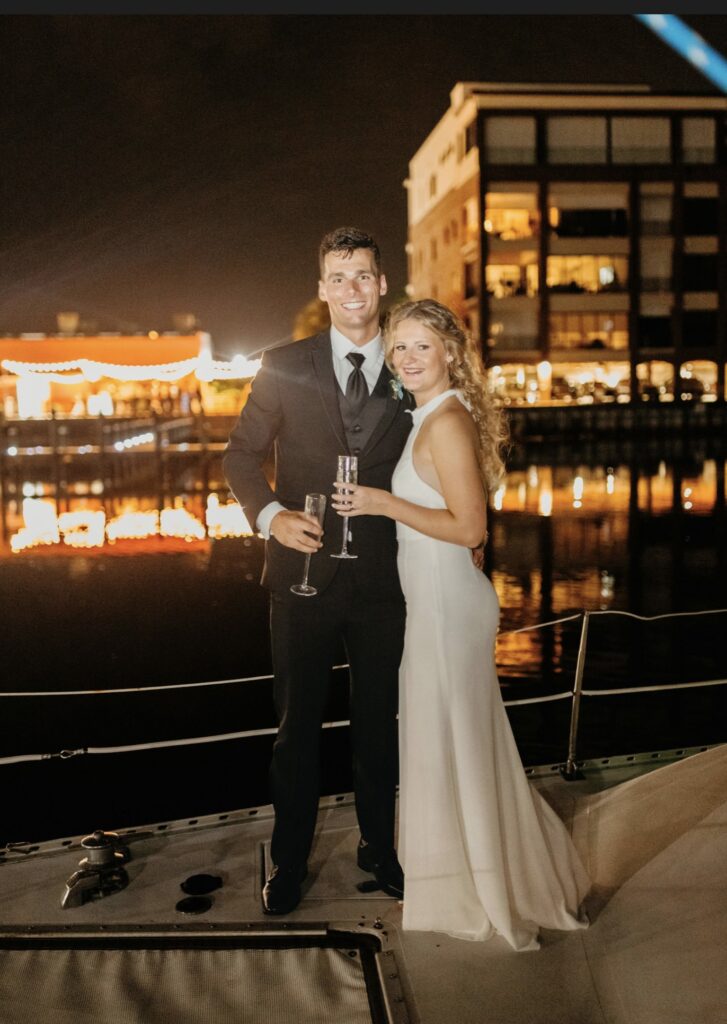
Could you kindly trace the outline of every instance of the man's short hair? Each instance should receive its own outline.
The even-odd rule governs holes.
[[[330,252],[343,253],[349,258],[356,249],[367,249],[372,252],[377,273],[380,277],[382,271],[380,250],[375,240],[368,234],[358,229],[351,227],[340,227],[326,234],[321,241],[319,249],[319,262],[321,277],[323,277],[325,256]]]

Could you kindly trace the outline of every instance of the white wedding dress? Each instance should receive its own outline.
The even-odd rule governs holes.
[[[405,877],[403,928],[441,932],[478,941],[499,933],[517,950],[538,949],[538,927],[570,930],[588,925],[578,911],[590,884],[567,830],[559,818],[526,778],[500,693],[493,652],[499,617],[499,602],[490,580],[474,566],[469,548],[435,540],[398,523],[398,567],[407,606],[405,645],[400,672],[399,723],[400,747],[400,800],[398,850]],[[429,508],[446,508],[443,497],[416,474],[412,452],[423,419],[456,391],[447,390],[413,412],[413,428],[393,476],[393,494]]]

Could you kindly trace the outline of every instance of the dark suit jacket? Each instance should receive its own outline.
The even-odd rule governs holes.
[[[307,492],[319,492],[328,496],[322,547],[311,559],[310,582],[320,590],[330,582],[341,563],[329,555],[341,547],[343,520],[329,507],[339,454],[349,453],[341,416],[329,332],[323,333],[267,352],[225,451],[223,466],[228,483],[253,528],[260,510],[275,499],[289,509],[302,510]],[[383,516],[364,516],[351,519],[352,543],[349,549],[359,557],[350,564],[365,597],[375,600],[402,600],[396,568],[396,543],[395,522]],[[392,473],[411,427],[410,395],[399,400],[391,395],[389,370],[385,367],[377,387],[387,398],[384,413],[359,458],[359,483],[390,490]],[[281,594],[302,577],[305,555],[280,544],[273,538],[267,542],[262,584]],[[275,454],[275,490],[269,485],[262,467],[273,445]]]

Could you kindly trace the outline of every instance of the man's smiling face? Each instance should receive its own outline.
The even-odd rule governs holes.
[[[374,256],[371,250],[361,248],[349,253],[332,251],[326,254],[323,264],[323,274],[319,284],[319,298],[328,304],[332,324],[355,344],[362,344],[374,337],[379,331],[379,305],[381,296],[385,295],[387,288],[385,276],[377,273]]]

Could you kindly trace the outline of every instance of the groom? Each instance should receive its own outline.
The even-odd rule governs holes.
[[[319,796],[319,741],[331,670],[341,640],[350,663],[350,707],[354,794],[360,833],[357,862],[387,894],[402,899],[404,879],[394,848],[395,789],[397,778],[397,688],[404,633],[405,606],[397,574],[395,522],[382,516],[356,518],[348,547],[355,561],[330,557],[341,547],[344,520],[327,507],[323,530],[303,511],[306,492],[332,495],[339,454],[358,456],[359,483],[387,489],[411,425],[406,400],[398,400],[389,384],[393,378],[385,364],[379,325],[379,304],[387,288],[376,241],[360,230],[344,226],[324,236],[319,248],[319,298],[330,306],[331,329],[266,353],[248,399],[231,434],[224,456],[224,471],[231,490],[267,542],[262,582],[269,590],[275,704],[279,723],[270,773],[275,819],[271,845],[272,868],[261,894],[266,914],[287,914],[298,905],[315,828]],[[302,578],[305,554],[311,552],[309,581],[318,591],[314,597],[295,596],[289,588]],[[272,489],[261,467],[274,445],[275,483]]]

